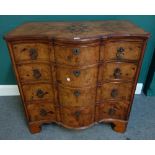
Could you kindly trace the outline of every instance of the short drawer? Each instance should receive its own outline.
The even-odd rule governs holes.
[[[49,61],[49,53],[50,51],[49,46],[48,44],[40,43],[16,43],[18,44],[13,44],[13,49],[15,60],[16,62],[20,62],[28,60],[34,61],[41,60],[45,61]]]
[[[101,78],[99,78],[103,81],[110,80],[132,80],[132,82],[135,78],[136,73],[137,69],[137,64],[131,63],[115,62],[109,62],[111,63],[106,63],[100,67],[100,74]]]
[[[106,60],[114,59],[117,60],[139,60],[141,52],[143,47],[143,43],[141,42],[125,42],[121,41],[123,42],[110,42],[105,44],[105,47],[102,47],[101,50],[101,59]]]
[[[118,99],[123,100],[130,100],[132,92],[133,84],[131,83],[115,82],[108,82],[110,83],[105,83],[97,88],[97,101],[100,102],[104,101],[105,100],[114,100]]]
[[[55,55],[56,63],[69,65],[74,66],[84,66],[98,63],[99,59],[99,46],[89,46],[75,47],[77,46],[73,47],[61,46],[56,46],[54,47],[55,53]]]
[[[117,101],[113,102],[105,102],[97,106],[98,121],[105,119],[114,119],[127,120],[128,113],[129,103],[128,101]]]
[[[98,70],[97,66],[93,67],[86,68],[80,69],[82,68],[70,68],[58,66],[56,71],[57,77],[57,81],[61,84],[68,86],[75,87],[80,87],[85,86],[96,85],[97,79],[97,70]]]
[[[91,107],[81,107],[77,108],[76,106],[76,108],[72,107],[62,107],[61,110],[61,119],[62,123],[68,127],[73,128],[79,128],[86,127],[93,123],[94,121],[94,115],[95,107],[93,106],[89,106]]]
[[[58,90],[59,88],[59,101],[61,105],[66,106],[88,106],[95,105],[96,93],[96,87],[84,88],[77,88],[79,89],[73,88],[69,88],[63,87],[59,85]]]
[[[23,90],[23,94],[24,94],[25,101],[37,101],[46,100],[50,100],[52,103],[54,98],[53,90],[53,86],[49,84],[27,84],[22,86]]]
[[[36,81],[45,80],[47,81],[51,80],[51,75],[50,68],[49,64],[21,64],[17,66],[17,68],[19,75],[21,81]]]
[[[27,105],[27,109],[30,121],[38,121],[45,120],[52,121],[56,121],[56,113],[55,108],[53,103],[39,103],[35,104],[31,104]]]

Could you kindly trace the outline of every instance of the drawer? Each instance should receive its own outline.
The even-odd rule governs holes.
[[[71,107],[67,108],[65,107],[61,108],[61,119],[62,123],[68,127],[73,128],[77,128],[84,127],[88,126],[94,122],[94,115],[95,107],[89,106],[91,107],[78,107],[80,108],[75,107]]]
[[[96,85],[97,79],[97,70],[98,70],[97,66],[93,67],[85,68],[86,69],[72,68],[67,68],[59,66],[58,66],[56,71],[57,77],[57,81],[61,84],[65,84],[63,85],[74,87],[87,86],[92,85]]]
[[[109,100],[113,100],[117,99],[124,100],[130,100],[131,96],[132,88],[133,88],[133,84],[131,83],[127,83],[117,82],[117,83],[112,82],[110,83],[105,83],[101,86],[98,87],[97,92],[97,99],[100,103],[100,101]]]
[[[13,45],[13,50],[16,63],[17,62],[29,60],[38,60],[49,61],[49,53],[50,51],[49,46],[48,44],[38,43],[18,43]]]
[[[141,42],[125,42],[121,41],[123,42],[110,42],[105,45],[105,49],[104,47],[100,48],[102,49],[101,52],[101,59],[106,60],[112,59],[123,60],[139,60],[141,51],[142,51],[143,45],[143,43]]]
[[[79,89],[73,88],[69,88],[63,87],[59,85],[58,90],[59,88],[59,101],[61,105],[66,106],[88,106],[95,105],[96,93],[96,88],[93,87],[89,88],[77,88]]]
[[[101,75],[101,80],[105,81],[108,80],[134,80],[135,78],[136,73],[137,69],[137,65],[133,63],[129,63],[117,62],[112,62],[110,63],[106,63],[100,67],[101,71],[100,73]]]
[[[56,119],[56,113],[54,105],[51,103],[38,103],[36,104],[31,104],[27,105],[27,109],[29,116],[30,121],[37,121],[44,120],[55,121]]]
[[[69,65],[76,66],[83,65],[83,66],[92,64],[96,64],[98,62],[99,58],[99,46],[94,46],[90,47],[92,46],[75,47],[59,46],[55,46],[54,49],[55,49],[55,53],[56,63]]]
[[[21,81],[32,81],[47,80],[47,81],[51,80],[51,76],[50,67],[48,64],[21,64],[17,66],[18,71],[19,75]]]
[[[126,120],[128,115],[128,112],[129,102],[125,101],[116,101],[114,102],[106,102],[101,104],[97,106],[98,118],[99,121],[103,119],[117,119]]]
[[[38,101],[45,100],[50,100],[52,103],[54,98],[53,90],[53,86],[49,84],[26,84],[28,85],[23,85],[22,88],[23,88],[23,92],[25,100],[26,101],[34,101],[38,100],[36,101],[40,100]]]

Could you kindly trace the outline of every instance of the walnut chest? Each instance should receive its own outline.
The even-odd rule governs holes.
[[[9,49],[12,62],[14,68],[28,123],[29,128],[32,133],[40,132],[42,124],[54,122],[67,128],[76,129],[83,129],[99,122],[104,122],[111,123],[114,130],[118,132],[124,132],[126,129],[139,73],[147,41],[149,34],[128,21],[92,21],[87,22],[38,22],[26,23],[7,34],[5,38]]]

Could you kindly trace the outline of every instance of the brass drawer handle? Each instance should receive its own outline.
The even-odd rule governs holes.
[[[73,71],[74,76],[79,77],[80,75],[80,71],[78,70],[74,70],[76,71]]]
[[[42,116],[46,116],[47,115],[47,111],[45,109],[41,109],[40,112],[41,117]]]
[[[79,119],[81,112],[80,111],[76,111],[74,114],[77,120],[78,119]]]
[[[33,75],[36,79],[40,79],[41,75],[40,71],[37,69],[33,69]]]
[[[115,109],[111,108],[110,108],[108,112],[109,115],[114,115],[116,111]]]
[[[42,91],[44,90],[38,89],[36,93],[36,94],[39,98],[43,98],[44,96],[45,95],[49,93]]]
[[[111,93],[111,97],[113,97],[114,98],[118,96],[118,90],[116,89],[112,89]]]
[[[79,90],[75,90],[74,93],[74,94],[76,97],[80,96],[80,91]]]
[[[116,57],[119,59],[123,57],[125,49],[122,47],[121,47],[117,49]]]
[[[113,74],[114,78],[119,79],[122,73],[121,72],[120,68],[117,68],[115,69]]]
[[[31,59],[32,60],[36,60],[38,56],[38,53],[36,49],[35,48],[31,48],[29,51],[29,55]]]
[[[72,51],[74,55],[79,55],[80,53],[80,49],[78,48],[74,48]]]

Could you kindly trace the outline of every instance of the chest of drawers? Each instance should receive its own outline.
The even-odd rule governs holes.
[[[50,123],[54,122],[68,128],[75,129],[83,129],[100,122],[104,122],[111,123],[114,130],[118,132],[123,132],[126,130],[135,90],[144,52],[149,34],[128,21],[97,21],[93,22],[89,21],[90,22],[37,22],[27,23],[20,26],[6,35],[5,38],[9,49],[12,62],[14,68],[28,123],[29,128],[32,133],[40,132],[43,123]]]

